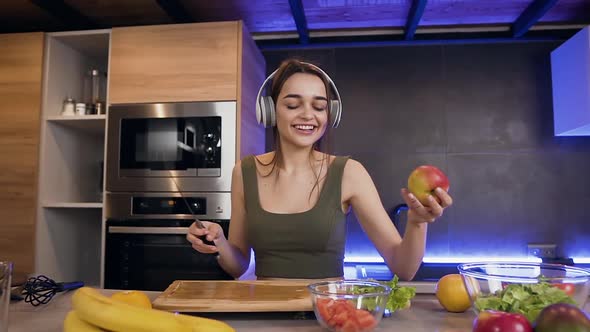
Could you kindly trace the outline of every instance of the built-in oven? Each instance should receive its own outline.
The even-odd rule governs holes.
[[[178,190],[171,185],[170,177],[174,177],[182,191],[198,191],[229,192],[231,185],[231,173],[236,160],[236,130],[237,104],[233,101],[216,102],[166,103],[114,105],[109,108],[108,119],[106,186],[107,192],[170,192]]]
[[[215,254],[202,254],[193,249],[186,238],[188,228],[195,218],[219,223],[228,235],[230,212],[230,193],[192,193],[181,194],[177,193],[106,193],[106,213],[104,283],[105,288],[163,291],[175,280],[229,280],[233,278],[220,267]]]

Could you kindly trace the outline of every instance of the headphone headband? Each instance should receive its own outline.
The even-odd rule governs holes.
[[[258,92],[256,100],[256,115],[258,123],[268,126],[274,125],[275,115],[274,105],[271,97],[267,101],[262,95],[263,91],[270,80],[274,78],[279,69],[276,69],[264,80]],[[338,90],[335,84],[328,74],[316,65],[306,62],[299,62],[316,70],[327,80],[334,91],[336,99],[330,102],[330,111],[335,113],[331,115],[332,121],[332,125],[335,129],[339,125],[342,112],[342,101]]]

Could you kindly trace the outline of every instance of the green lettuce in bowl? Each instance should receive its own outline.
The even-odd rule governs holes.
[[[387,302],[385,309],[392,313],[398,310],[403,309],[410,307],[411,303],[411,299],[415,297],[416,291],[415,287],[407,287],[399,286],[399,279],[397,275],[394,275],[393,279],[387,282],[379,281],[379,283],[383,284],[390,287],[391,291],[388,297]],[[372,287],[357,287],[353,289],[353,294],[365,294],[374,292],[376,290]],[[368,306],[372,306],[369,303]]]
[[[494,295],[479,296],[475,299],[474,304],[477,310],[494,310],[524,314],[531,322],[535,320],[539,313],[547,306],[556,303],[561,303],[576,304],[576,302],[563,290],[545,282],[541,282],[536,284],[509,284],[504,289],[497,291]]]
[[[590,291],[590,271],[573,266],[538,262],[472,262],[460,264],[457,266],[472,302],[474,311],[491,310],[523,314],[532,322],[544,308],[550,305],[560,303],[575,305],[582,309],[587,301]]]

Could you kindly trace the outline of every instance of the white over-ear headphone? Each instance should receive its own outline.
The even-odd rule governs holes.
[[[276,111],[274,102],[271,96],[261,96],[266,84],[277,74],[278,68],[266,78],[259,90],[256,101],[256,114],[257,122],[265,127],[272,127],[276,125]],[[330,123],[334,129],[339,126],[342,110],[342,104],[340,95],[332,79],[320,68],[312,64],[304,62],[301,63],[309,66],[319,71],[330,84],[334,91],[336,99],[330,100]]]

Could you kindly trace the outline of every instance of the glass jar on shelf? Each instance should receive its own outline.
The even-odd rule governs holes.
[[[86,104],[82,103],[77,103],[76,106],[76,115],[86,115]]]
[[[75,111],[75,100],[72,98],[68,97],[64,100],[61,112],[62,117],[63,116],[72,116],[76,114]]]
[[[90,103],[92,106],[92,114],[104,114],[104,109],[104,105],[106,92],[106,73],[103,72],[97,69],[92,69],[90,72]]]

